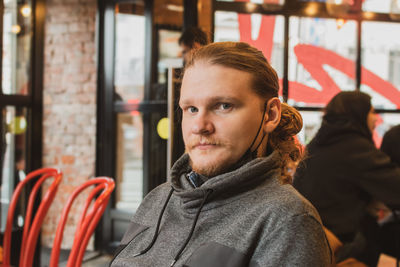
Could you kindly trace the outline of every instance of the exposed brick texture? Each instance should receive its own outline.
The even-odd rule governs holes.
[[[95,163],[96,104],[96,54],[95,29],[97,0],[47,0],[46,12],[45,39],[44,95],[43,140],[43,165],[60,168],[64,174],[64,178],[54,202],[44,222],[44,228],[42,234],[42,245],[52,247],[53,240],[60,214],[68,197],[75,187],[94,175]],[[80,209],[83,205],[83,198],[79,198],[73,208],[64,233],[63,248],[71,248],[76,224],[79,219]]]

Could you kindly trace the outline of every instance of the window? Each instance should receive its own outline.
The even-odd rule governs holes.
[[[375,143],[377,147],[380,147],[382,140],[383,137],[387,130],[388,130],[394,126],[399,125],[400,123],[400,116],[397,112],[397,114],[389,113],[379,113],[378,116],[378,120],[376,128],[374,132],[373,137]]]
[[[279,78],[283,77],[284,30],[284,16],[269,16],[257,14],[243,14],[232,12],[225,12],[217,11],[215,14],[215,27],[214,40],[215,42],[228,41],[241,41],[249,43],[262,51],[267,59],[269,59],[272,66],[278,73]]]
[[[181,31],[176,30],[162,29],[158,29],[158,38],[159,42],[158,44],[159,50],[158,73],[158,83],[162,84],[167,82],[167,73],[169,68],[181,68],[183,65],[183,61],[180,55],[181,53],[181,49],[178,43],[179,38],[181,34]]]
[[[396,23],[378,22],[363,22],[362,27],[362,46],[365,52],[363,53],[362,60],[361,90],[371,95],[373,104],[376,109],[395,109],[400,107],[400,85],[396,81],[400,80],[399,63],[400,31],[400,24]]]
[[[40,32],[44,31],[33,24],[34,6],[30,0],[5,0],[1,9],[2,29],[2,43],[1,71],[0,98],[0,168],[1,198],[1,229],[4,230],[7,211],[10,199],[16,185],[19,181],[25,178],[25,172],[41,167],[41,161],[42,155],[41,151],[42,145],[41,135],[42,131],[41,120],[41,111],[42,101],[41,96],[42,84],[39,78],[33,88],[32,77],[40,77],[44,74],[41,67],[33,68],[34,64],[43,60],[43,53],[32,53],[35,28]],[[45,17],[37,15],[35,21],[40,22]],[[36,44],[36,51],[42,51],[40,45]],[[34,126],[32,121],[39,122]],[[32,101],[37,101],[34,106]],[[44,36],[36,36],[40,39]]]
[[[400,74],[399,76],[400,70],[400,50],[394,50],[389,52],[389,80],[396,88],[400,88]]]
[[[364,11],[375,12],[384,13],[388,13],[390,12],[391,2],[393,1],[389,0],[364,0],[362,6],[362,10]]]
[[[145,79],[144,75],[145,47],[145,17],[141,15],[125,13],[121,13],[123,9],[119,9],[120,12],[115,14],[115,70],[114,77],[115,101],[121,101],[131,104],[138,104],[144,99],[144,89]],[[139,111],[116,113],[116,175],[117,182],[115,207],[120,210],[126,210],[131,211],[137,208],[141,201],[143,196],[143,118]]]
[[[289,81],[289,104],[299,106],[323,106],[329,101],[332,96],[341,91],[354,90],[356,86],[355,81],[355,55],[352,51],[356,50],[356,25],[355,21],[340,21],[333,19],[291,17],[290,20],[288,73]]]
[[[26,151],[27,123],[26,116],[27,108],[18,108],[11,106],[7,106],[1,110],[3,121],[1,121],[2,125],[0,129],[2,129],[1,140],[0,139],[2,151],[0,151],[1,155],[1,171],[0,175],[1,181],[1,202],[3,205],[2,211],[4,216],[1,217],[1,228],[4,229],[6,221],[7,208],[12,194],[17,183],[25,178],[26,164]]]
[[[144,95],[144,70],[145,28],[145,20],[144,16],[132,14],[116,13],[115,22],[116,35],[115,50],[115,79],[114,84],[117,95],[117,100],[124,100],[138,103],[138,101],[142,100]]]
[[[299,140],[301,144],[306,145],[311,141],[317,132],[321,125],[322,120],[323,112],[319,111],[300,111],[301,114],[303,119],[303,127],[301,131],[297,135]]]
[[[31,50],[32,24],[32,10],[30,5],[30,1],[23,1],[9,0],[4,2],[3,27],[3,45],[2,49],[3,53],[2,64],[3,71],[2,84],[2,90],[3,94],[18,94],[25,95],[29,94],[30,88],[30,76],[31,64],[30,66]]]
[[[249,0],[251,1],[246,1],[248,2],[260,4],[268,4],[279,5],[283,5],[285,4],[285,0]],[[235,2],[240,2],[237,0],[216,0],[218,1]]]

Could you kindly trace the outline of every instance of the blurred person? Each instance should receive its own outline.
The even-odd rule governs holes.
[[[388,130],[384,135],[382,141],[380,149],[385,153],[391,158],[392,162],[400,166],[400,125],[397,125]],[[383,221],[381,235],[383,240],[391,240],[393,233],[400,234],[400,226],[399,221],[400,215],[400,211],[397,207],[395,213],[388,211],[386,205],[379,210]],[[383,249],[390,254],[394,254],[399,255],[400,249],[398,242],[394,247],[391,242],[387,242],[382,244]]]
[[[180,37],[178,41],[178,43],[181,49],[181,53],[184,61],[184,65],[188,60],[190,53],[195,49],[197,49],[208,44],[209,43],[208,39],[207,34],[197,27],[190,27],[184,31]]]
[[[397,125],[388,130],[384,135],[380,149],[388,155],[392,160],[394,162],[400,166],[400,125]]]
[[[372,138],[377,118],[371,103],[371,97],[365,93],[354,91],[352,92],[341,92],[332,98],[326,107],[321,126],[316,135],[307,147],[307,155],[304,161],[300,163],[294,178],[294,187],[316,207],[322,219],[323,224],[337,236],[344,245],[337,253],[337,262],[353,257],[363,262],[369,266],[375,266],[382,250],[380,235],[380,228],[377,222],[377,217],[371,216],[367,209],[370,203],[377,200],[392,208],[400,206],[400,169],[392,163],[387,155],[376,148]]]
[[[161,185],[147,195],[136,212],[116,254],[110,266],[217,266],[221,267],[248,266],[329,266],[331,258],[329,247],[318,215],[314,208],[288,183],[287,162],[297,160],[301,152],[292,137],[302,129],[301,115],[293,108],[280,102],[278,96],[278,77],[261,52],[245,43],[223,42],[211,44],[196,50],[187,63],[183,77],[179,104],[182,111],[182,130],[187,153],[177,160],[170,172],[170,182]]]

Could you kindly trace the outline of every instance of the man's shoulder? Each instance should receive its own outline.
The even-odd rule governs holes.
[[[142,202],[142,204],[148,201],[152,202],[165,201],[165,199],[168,195],[170,191],[172,188],[170,183],[169,182],[165,182],[165,183],[159,185],[149,192],[144,198]]]
[[[281,219],[283,217],[288,218],[293,216],[297,216],[301,214],[307,214],[315,218],[320,222],[320,218],[316,210],[313,205],[298,192],[292,185],[288,184],[281,184],[273,186],[272,190],[267,190],[265,197],[267,206],[268,207],[266,211],[268,211],[269,215],[274,214]]]
[[[164,204],[171,189],[171,183],[170,185],[169,181],[158,186],[151,191],[145,196],[140,205],[136,211],[134,216],[137,217],[142,217],[146,215],[146,216],[153,211],[161,209],[162,205]]]

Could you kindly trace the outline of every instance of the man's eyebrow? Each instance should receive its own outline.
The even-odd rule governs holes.
[[[234,103],[242,101],[239,98],[226,96],[215,96],[213,97],[207,98],[207,102],[212,103],[227,102]],[[179,102],[179,105],[187,105],[192,104],[193,101],[190,99],[186,99],[182,100],[182,98]]]
[[[218,96],[210,98],[210,101],[213,102],[236,102],[240,101],[240,99],[235,97],[223,96]]]
[[[180,99],[178,103],[179,106],[184,105],[186,105],[190,103],[190,100],[186,100],[188,99],[184,100]]]

